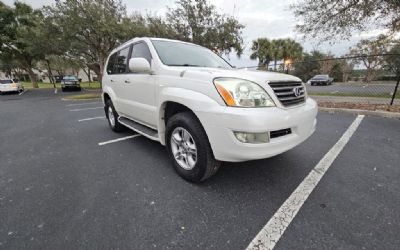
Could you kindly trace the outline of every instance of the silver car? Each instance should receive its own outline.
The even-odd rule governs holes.
[[[11,79],[0,79],[0,93],[1,93],[13,92],[20,93],[24,91],[24,89],[23,85],[19,81]]]

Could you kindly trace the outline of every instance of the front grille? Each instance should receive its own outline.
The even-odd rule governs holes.
[[[291,106],[298,105],[305,102],[305,91],[304,87],[302,83],[297,81],[288,81],[284,82],[269,82],[270,87],[272,88],[275,94],[283,106],[287,107]],[[296,93],[295,89],[299,91]]]
[[[288,129],[284,129],[275,131],[271,131],[270,133],[270,137],[271,139],[287,135],[291,134],[292,132],[290,128],[286,128]]]

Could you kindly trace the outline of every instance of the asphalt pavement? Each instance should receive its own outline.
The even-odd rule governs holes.
[[[35,90],[19,95],[0,95],[0,249],[245,249],[292,193],[348,129],[355,119],[355,115],[319,113],[316,133],[301,145],[283,154],[269,159],[240,163],[225,163],[216,175],[201,185],[186,182],[175,173],[167,156],[165,148],[158,143],[128,131],[118,135],[110,130],[105,119],[101,101],[63,101],[62,96],[77,93],[61,93],[54,95],[51,90]],[[400,120],[366,116],[280,238],[275,249],[399,249],[400,215],[399,183],[400,177]]]

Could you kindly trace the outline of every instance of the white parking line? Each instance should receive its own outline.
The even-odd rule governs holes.
[[[107,117],[103,116],[99,116],[97,117],[87,118],[78,120],[78,122],[88,121],[93,120],[100,119],[104,119]]]
[[[113,143],[122,141],[134,138],[142,135],[139,134],[134,134],[136,135],[128,136],[116,139],[103,142],[98,143],[99,146],[101,146]]]
[[[353,122],[342,136],[337,142],[320,161],[289,197],[276,212],[273,216],[252,241],[245,250],[273,249],[302,206],[336,158],[348,142],[364,118],[364,115],[359,115]]]
[[[98,109],[102,109],[105,107],[90,107],[92,108],[87,108],[75,109],[69,110],[73,112],[76,111],[80,111],[89,110]]]
[[[102,103],[100,102],[90,102],[86,103],[81,103],[69,104],[65,106],[67,107],[79,106],[83,105],[98,104]]]

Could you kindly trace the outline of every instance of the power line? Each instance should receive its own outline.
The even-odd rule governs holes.
[[[396,53],[387,53],[385,54],[374,54],[368,55],[362,54],[364,55],[358,55],[343,57],[330,58],[311,60],[303,61],[299,61],[287,63],[278,63],[276,64],[277,66],[284,65],[291,65],[301,63],[308,63],[325,61],[344,60],[362,58],[366,58],[384,56],[400,56],[400,54]],[[252,68],[257,68],[261,66],[250,66],[248,67],[241,67],[237,69]],[[274,64],[268,63],[268,68],[270,64],[273,66]]]

